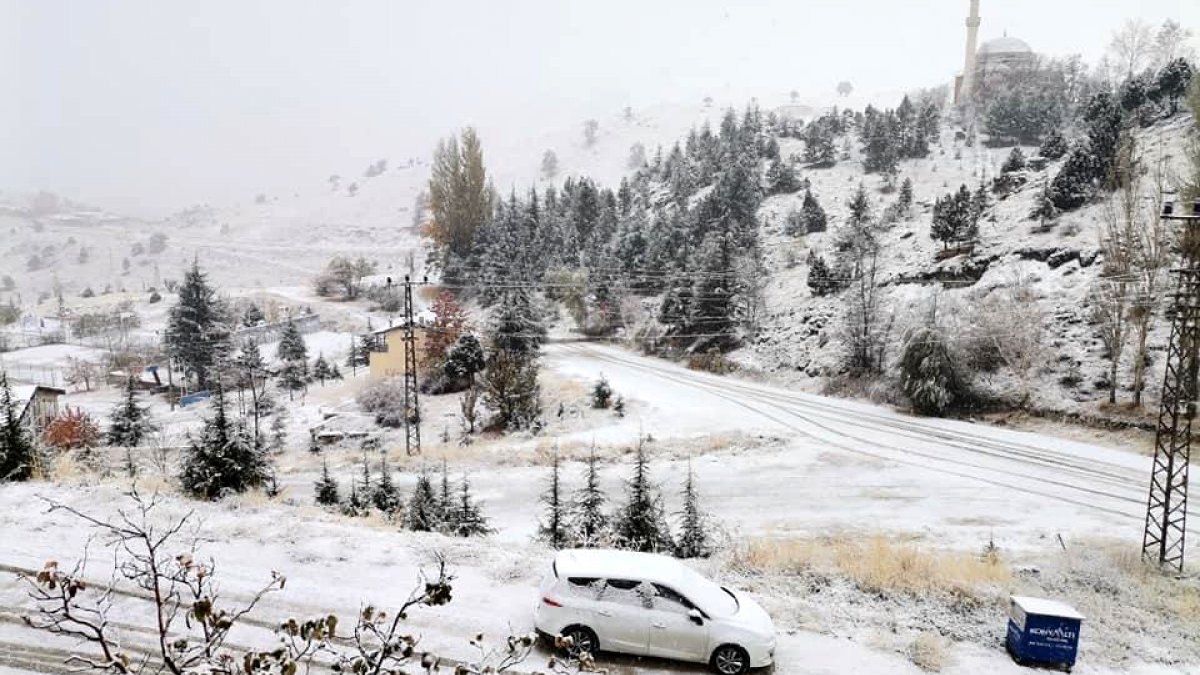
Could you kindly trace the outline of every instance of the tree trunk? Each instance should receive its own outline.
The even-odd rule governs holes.
[[[1149,327],[1149,312],[1146,317],[1140,319],[1137,326],[1138,336],[1137,347],[1135,351],[1133,377],[1133,402],[1135,406],[1140,408],[1143,403],[1143,393],[1145,374],[1145,364]]]

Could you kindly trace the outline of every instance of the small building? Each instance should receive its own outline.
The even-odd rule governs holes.
[[[66,391],[62,389],[38,385],[12,386],[12,401],[16,408],[19,420],[27,429],[36,434],[40,434],[51,420],[59,415],[59,400],[66,395]]]
[[[370,379],[375,380],[404,376],[406,372],[404,353],[404,340],[405,330],[403,324],[376,331],[372,335],[374,339],[368,358]],[[423,353],[427,329],[421,325],[413,328],[417,358]]]
[[[1072,607],[1062,602],[1040,598],[1011,596],[1007,630],[1006,646],[1016,663],[1063,667],[1069,672],[1076,662],[1081,624],[1084,617]]]

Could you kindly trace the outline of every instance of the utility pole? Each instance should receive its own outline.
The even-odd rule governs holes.
[[[412,280],[407,274],[404,279],[404,323],[403,327],[404,359],[404,399],[405,413],[404,418],[406,437],[406,453],[410,456],[421,454],[420,425],[420,411],[419,406],[414,312],[412,294]]]
[[[1143,544],[1143,560],[1156,562],[1162,568],[1182,572],[1184,562],[1190,454],[1193,421],[1197,407],[1197,382],[1200,371],[1200,198],[1192,204],[1190,216],[1168,196],[1163,205],[1162,219],[1183,223],[1182,267],[1171,271],[1178,277],[1171,310],[1171,332],[1156,432],[1155,455],[1148,498]]]

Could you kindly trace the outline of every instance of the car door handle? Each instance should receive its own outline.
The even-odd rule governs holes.
[[[613,616],[612,612],[611,612],[607,610],[597,610],[597,614],[604,617],[611,617]]]
[[[652,627],[656,629],[665,629],[667,628],[666,624],[662,623],[651,623]]]

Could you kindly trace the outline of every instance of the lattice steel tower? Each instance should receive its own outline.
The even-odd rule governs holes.
[[[406,275],[404,281],[404,327],[403,341],[404,347],[404,423],[406,435],[406,452],[409,456],[421,454],[420,425],[420,413],[418,395],[417,364],[414,314],[411,278]]]
[[[1200,199],[1190,205],[1191,215],[1185,215],[1182,208],[1169,199],[1164,204],[1162,219],[1183,223],[1182,267],[1173,271],[1177,278],[1171,310],[1171,333],[1156,433],[1155,455],[1149,491],[1143,543],[1143,559],[1155,561],[1162,567],[1182,571],[1184,563],[1190,453],[1197,402],[1197,381],[1200,370]]]

